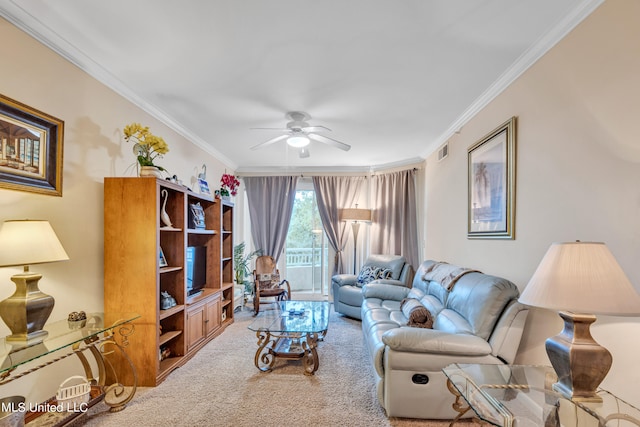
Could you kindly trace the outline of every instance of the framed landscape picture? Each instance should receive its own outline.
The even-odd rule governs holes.
[[[468,238],[515,239],[515,187],[516,137],[515,132],[516,118],[513,117],[468,148]]]
[[[4,96],[0,95],[0,188],[33,192],[57,196],[62,196],[63,144],[64,122],[61,120]]]

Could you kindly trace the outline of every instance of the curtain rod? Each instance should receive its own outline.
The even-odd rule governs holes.
[[[258,173],[250,173],[246,174],[238,173],[235,175],[239,178],[247,177],[270,176],[297,176],[303,178],[307,177],[326,176],[356,177],[360,177],[367,178],[374,175],[378,175],[388,173],[394,173],[392,172],[370,172],[365,175],[359,174],[353,174],[337,175],[330,173],[323,173],[290,173],[277,174],[277,173],[266,175],[261,175]],[[406,170],[412,170],[415,172],[422,168],[412,167],[414,168],[403,169],[393,172],[400,172]]]

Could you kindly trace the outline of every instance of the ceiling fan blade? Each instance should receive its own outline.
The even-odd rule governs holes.
[[[285,135],[281,135],[261,143],[250,148],[251,150],[255,150],[272,144],[285,139],[289,137],[291,135],[286,134]]]
[[[250,128],[250,130],[275,130],[283,132],[286,132],[290,130],[291,129],[285,128],[269,128],[261,127],[257,127],[255,128]]]
[[[301,147],[299,151],[299,157],[302,158],[307,158],[310,156],[310,152],[308,148],[309,147]]]
[[[319,125],[315,126],[307,126],[302,128],[303,131],[306,132],[311,132],[326,131],[330,131],[332,130],[322,125]]]
[[[341,142],[331,138],[322,135],[311,133],[308,134],[309,138],[310,138],[323,143],[334,146],[335,147],[341,149],[345,151],[349,151],[351,147],[350,145]]]

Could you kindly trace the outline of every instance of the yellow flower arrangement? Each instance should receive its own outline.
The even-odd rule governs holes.
[[[164,171],[165,169],[154,164],[155,159],[167,153],[169,150],[168,144],[161,137],[154,135],[149,131],[149,127],[144,127],[138,123],[132,123],[124,127],[123,131],[125,140],[135,142],[133,149],[135,155],[140,166],[152,166]]]

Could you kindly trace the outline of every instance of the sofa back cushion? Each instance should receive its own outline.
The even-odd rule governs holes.
[[[510,302],[519,296],[518,288],[511,282],[505,279],[476,272],[472,272],[464,275],[457,281],[447,296],[444,309],[437,316],[434,328],[456,333],[469,333],[485,339],[489,338],[499,317]],[[440,286],[431,281],[430,286]]]
[[[423,262],[419,267],[415,274],[411,290],[409,291],[408,298],[414,298],[420,301],[429,311],[434,317],[443,310],[448,295],[448,291],[436,283],[432,284],[428,281],[423,280],[422,278],[429,267],[436,262],[428,260]]]
[[[371,267],[380,267],[383,269],[387,269],[391,270],[391,279],[397,280],[399,279],[406,261],[403,256],[395,255],[372,254],[368,257],[363,266],[363,268],[368,266]]]

